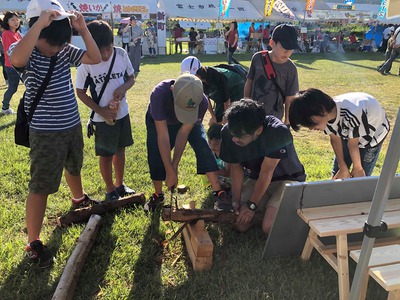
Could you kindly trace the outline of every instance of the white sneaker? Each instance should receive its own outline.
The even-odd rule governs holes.
[[[2,110],[2,114],[7,115],[15,114],[14,110],[13,110],[11,108],[4,110],[3,108]]]

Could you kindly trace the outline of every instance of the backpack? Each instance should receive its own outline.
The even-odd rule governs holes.
[[[247,79],[248,70],[246,68],[239,64],[220,64],[213,67],[220,68],[221,68],[229,70],[238,74],[245,80]]]

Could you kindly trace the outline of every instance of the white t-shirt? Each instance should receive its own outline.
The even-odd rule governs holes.
[[[400,45],[400,26],[395,30],[394,35],[396,37],[395,41],[395,45],[394,43],[395,47],[396,45]]]
[[[345,139],[352,138],[359,138],[359,148],[369,148],[374,147],[384,140],[389,131],[389,123],[384,110],[376,99],[372,96],[365,93],[356,92],[339,95],[333,98],[337,108],[337,115],[333,123],[328,123],[325,129],[325,134],[333,134]]]
[[[116,55],[114,65],[110,74],[110,78],[99,104],[102,107],[106,107],[113,98],[113,92],[124,83],[124,75],[131,76],[134,72],[131,62],[125,50],[119,47],[115,47]],[[85,85],[88,75],[91,77],[96,87],[95,90],[97,95],[99,94],[102,88],[104,80],[108,72],[113,57],[113,53],[107,61],[103,61],[99,64],[91,65],[83,64],[78,67],[76,78],[76,89],[88,89]],[[117,119],[121,119],[128,114],[128,106],[126,98],[125,96],[120,102],[117,117]],[[103,117],[96,113],[94,115],[93,121],[98,122],[103,122],[105,121]]]
[[[383,32],[382,34],[384,39],[389,39],[391,34],[391,30],[390,27],[386,27]]]

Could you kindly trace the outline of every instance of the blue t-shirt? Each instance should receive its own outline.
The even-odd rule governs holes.
[[[171,125],[180,123],[176,117],[174,108],[173,95],[171,90],[171,86],[175,83],[175,80],[164,80],[157,85],[153,90],[150,96],[150,100],[148,108],[148,111],[153,120],[159,121],[166,120],[167,124]],[[197,123],[201,123],[207,110],[208,106],[208,101],[205,95],[203,93],[203,98],[201,103],[199,105],[198,119]]]
[[[39,102],[30,124],[30,129],[38,131],[63,131],[74,127],[80,124],[80,118],[71,78],[70,65],[78,65],[85,51],[68,43],[57,55],[56,63],[52,75],[44,93]],[[46,57],[35,48],[34,49],[28,63],[24,68],[17,69],[26,87],[25,100],[25,112],[29,112],[30,106],[47,74],[50,64],[50,57]]]

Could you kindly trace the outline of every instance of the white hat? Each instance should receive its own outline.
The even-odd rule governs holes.
[[[390,29],[393,33],[395,30],[394,26],[391,26]]]
[[[203,98],[203,84],[199,78],[193,75],[188,73],[184,73],[177,78],[173,86],[174,107],[176,116],[179,121],[184,124],[195,124],[198,120],[198,116],[199,106]]]
[[[49,10],[55,10],[59,12],[60,14],[61,15],[54,19],[56,21],[71,17],[76,17],[75,15],[71,13],[67,13],[61,5],[57,0],[31,0],[28,5],[27,8],[26,15],[26,19],[29,19],[33,17],[39,17],[42,11]]]
[[[201,63],[196,57],[192,56],[188,56],[182,61],[181,66],[181,73],[189,72],[190,74],[195,75],[198,69],[201,68]]]

